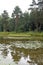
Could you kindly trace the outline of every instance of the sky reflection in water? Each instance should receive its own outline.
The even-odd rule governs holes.
[[[4,43],[6,44],[1,44],[0,42],[0,65],[43,65],[43,47],[42,49],[43,45],[43,42],[38,43],[40,42],[35,43],[37,42],[20,42],[22,43],[16,42],[12,42],[9,44]],[[36,49],[35,47],[36,45]],[[33,44],[35,45],[32,45]]]

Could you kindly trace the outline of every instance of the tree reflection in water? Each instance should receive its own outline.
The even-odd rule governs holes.
[[[3,50],[2,54],[5,59],[8,53],[7,49],[3,49]]]
[[[13,49],[13,50],[11,54],[12,54],[12,58],[14,59],[14,61],[20,61],[21,58],[24,57],[24,59],[27,59],[27,62],[35,65],[34,63],[38,64],[38,65],[43,65],[43,48],[38,48],[38,49],[25,49],[25,48],[18,48],[18,47],[12,46],[11,49]],[[29,60],[27,58],[28,58],[29,55]],[[15,53],[14,53],[15,50]],[[30,60],[30,61],[29,61]]]
[[[12,58],[10,59],[14,61],[11,62],[14,62],[18,65],[25,65],[23,64],[28,65],[43,65],[43,48],[31,49],[27,48],[27,49],[23,47],[19,48],[21,47],[17,47],[13,44],[8,45],[10,44],[6,45],[5,45],[2,50],[0,48],[0,51],[2,51],[1,55],[2,55],[4,59],[8,56],[9,52],[10,53],[9,57],[11,55]]]

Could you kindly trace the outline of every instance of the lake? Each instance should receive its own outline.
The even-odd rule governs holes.
[[[16,41],[14,42],[4,43],[0,43],[0,65],[43,65],[43,42],[37,41]]]

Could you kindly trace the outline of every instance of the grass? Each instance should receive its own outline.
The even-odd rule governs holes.
[[[29,40],[34,41],[38,40],[39,41],[43,41],[43,32],[25,32],[21,33],[11,32],[0,32],[0,39],[3,39],[5,36],[5,39],[9,40],[8,39],[12,40],[10,39],[15,40]],[[10,37],[12,38],[9,38]]]

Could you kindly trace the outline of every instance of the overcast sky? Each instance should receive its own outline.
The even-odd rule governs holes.
[[[4,11],[2,10],[7,10],[10,16],[13,11],[14,7],[18,5],[22,10],[23,12],[27,10],[28,10],[30,3],[31,5],[32,0],[0,0],[0,14]]]

